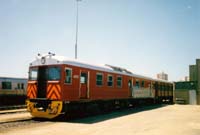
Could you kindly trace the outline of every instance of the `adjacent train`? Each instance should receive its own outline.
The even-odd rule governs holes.
[[[113,108],[120,107],[120,108],[144,103],[145,104],[150,104],[166,102],[167,103],[173,103],[173,83],[166,81],[161,80],[153,79],[152,78],[134,74],[126,69],[114,66],[108,65],[101,66],[93,64],[90,64],[76,60],[71,60],[64,57],[49,53],[50,54],[44,55],[39,55],[34,62],[30,63],[29,73],[29,77],[27,89],[27,108],[30,113],[35,117],[46,118],[50,119],[58,116],[61,114],[67,113],[88,110],[85,108],[98,108],[102,110],[107,110]]]
[[[5,77],[0,77],[0,107],[4,106],[17,105],[23,105],[25,104],[26,96],[27,78],[21,78]]]

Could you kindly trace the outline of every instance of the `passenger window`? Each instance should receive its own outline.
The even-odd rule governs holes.
[[[145,86],[145,82],[143,80],[141,83],[141,87],[144,87]]]
[[[102,86],[103,84],[103,75],[101,73],[97,73],[96,76],[96,85],[98,86]]]
[[[24,83],[21,83],[21,89],[24,89]]]
[[[120,87],[121,89],[122,85],[122,77],[120,76],[118,77],[117,78],[117,87]]]
[[[112,75],[108,75],[107,82],[108,87],[109,86],[113,86],[113,76]]]
[[[132,87],[132,81],[130,80],[129,79],[128,84],[129,89],[133,88]]]
[[[136,81],[136,87],[139,88],[140,86],[139,81]]]
[[[17,84],[17,89],[20,89],[20,83]]]
[[[10,82],[2,82],[2,89],[10,89],[11,91],[12,87],[12,83]]]
[[[65,70],[66,75],[65,79],[65,83],[70,84],[72,83],[72,69],[68,68]]]

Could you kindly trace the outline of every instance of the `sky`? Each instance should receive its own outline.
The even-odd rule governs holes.
[[[84,61],[91,63],[108,64],[126,68],[137,74],[144,75],[155,78],[157,74],[163,71],[169,75],[169,81],[177,81],[181,78],[189,75],[189,65],[195,64],[195,60],[200,57],[200,0],[81,0],[78,5],[79,12],[78,33],[78,59]],[[1,63],[0,70],[0,76],[17,77],[28,77],[28,65],[34,60],[38,53],[43,53],[52,52],[58,55],[62,55],[71,58],[75,57],[74,51],[76,30],[76,0],[0,0],[0,59]]]

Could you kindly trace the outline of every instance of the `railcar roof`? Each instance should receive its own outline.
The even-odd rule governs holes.
[[[123,75],[126,75],[138,78],[141,78],[149,80],[162,82],[171,83],[171,82],[163,80],[157,79],[156,79],[149,77],[144,76],[135,74],[130,72],[128,73],[124,71],[128,71],[126,70],[122,70],[122,72],[114,70],[114,68],[111,68],[111,66],[93,64],[84,62],[79,60],[67,58],[63,56],[44,55],[42,56],[37,56],[35,60],[31,63],[30,62],[30,67],[46,65],[58,65],[65,64],[80,67],[96,70],[104,71],[106,72],[115,73]],[[124,69],[123,67],[122,69]]]
[[[0,76],[0,81],[14,81],[27,82],[28,79],[27,78],[23,78],[11,77],[6,77]]]

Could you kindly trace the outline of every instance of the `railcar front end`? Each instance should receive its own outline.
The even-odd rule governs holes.
[[[26,103],[27,105],[27,109],[31,114],[32,116],[40,118],[46,118],[51,119],[56,117],[61,113],[62,109],[62,103],[61,78],[61,67],[58,65],[40,65],[38,66],[30,67],[29,72],[29,77],[27,89],[27,99]]]

